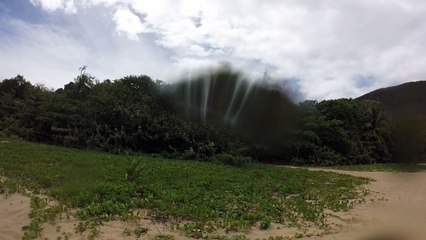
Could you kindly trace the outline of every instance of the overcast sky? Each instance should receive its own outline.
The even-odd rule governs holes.
[[[290,86],[304,98],[317,100],[341,97],[355,97],[375,89],[405,82],[426,79],[426,0],[201,0],[188,1],[170,0],[0,0],[0,79],[10,78],[20,74],[34,83],[42,83],[49,87],[58,88],[70,81],[78,74],[78,68],[87,64],[88,71],[100,80],[118,78],[131,74],[146,74],[155,79],[170,81],[195,69],[226,62],[252,76],[262,76],[265,72],[278,81],[288,81]]]

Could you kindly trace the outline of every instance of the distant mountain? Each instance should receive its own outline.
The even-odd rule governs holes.
[[[411,82],[392,87],[379,89],[359,97],[358,99],[363,99],[376,100],[381,102],[394,127],[393,129],[394,151],[393,155],[395,160],[401,162],[426,162],[426,81],[418,81],[416,82]]]
[[[386,111],[393,120],[397,122],[413,119],[426,118],[426,81],[418,81],[414,82],[405,83],[400,85],[376,90],[359,97],[359,99],[365,99],[376,100],[382,103]]]

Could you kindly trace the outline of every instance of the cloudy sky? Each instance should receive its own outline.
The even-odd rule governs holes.
[[[197,0],[0,0],[0,80],[20,74],[30,81],[54,88],[61,87],[77,75],[79,66],[88,65],[88,71],[99,79],[115,79],[131,74],[146,74],[156,79],[171,81],[194,70],[226,62],[252,76],[262,76],[265,72],[278,81],[284,81],[302,96],[309,99],[326,99],[340,97],[356,97],[371,90],[410,81],[426,79],[426,1],[422,0],[218,0],[211,1]]]

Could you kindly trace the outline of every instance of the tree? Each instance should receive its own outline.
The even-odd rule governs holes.
[[[74,80],[74,82],[70,82],[70,83],[64,86],[64,90],[68,97],[72,99],[79,100],[81,100],[89,95],[91,89],[94,85],[94,80],[95,80],[94,76],[91,75],[86,72],[87,66],[79,67],[80,73]]]

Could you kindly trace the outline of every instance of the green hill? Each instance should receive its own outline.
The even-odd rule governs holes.
[[[361,96],[357,99],[364,99],[375,100],[381,102],[393,125],[394,145],[394,155],[396,160],[401,161],[426,161],[426,81],[419,81],[415,82],[411,82],[391,87],[379,89]]]
[[[400,85],[376,90],[359,97],[359,99],[365,99],[376,100],[382,103],[384,108],[391,118],[398,122],[411,119],[426,118],[426,81],[419,81],[406,83]]]

